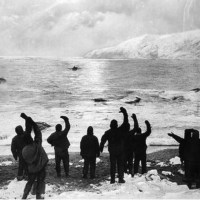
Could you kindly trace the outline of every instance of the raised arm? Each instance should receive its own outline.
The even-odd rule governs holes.
[[[133,130],[135,130],[135,131],[139,128],[139,124],[137,119],[136,114],[133,113],[131,117],[132,118],[134,122],[134,126]]]
[[[36,143],[41,145],[42,143],[42,134],[40,129],[36,122],[35,123],[32,119],[32,124],[34,133],[35,135],[34,140]]]
[[[179,136],[174,134],[175,133],[168,133],[169,136],[173,138],[179,143],[181,143],[184,139],[180,137]]]
[[[63,130],[61,134],[66,137],[67,136],[70,129],[70,125],[68,117],[64,116],[59,117],[62,118],[65,122],[65,129]]]
[[[16,146],[15,136],[12,140],[11,147],[11,151],[13,156],[15,160],[17,160],[18,154]]]
[[[145,120],[145,122],[147,129],[145,133],[144,133],[147,138],[151,133],[151,126],[148,120]]]
[[[127,132],[128,130],[129,132],[130,126],[128,119],[128,115],[126,109],[122,107],[120,107],[120,113],[122,113],[124,118],[123,121],[123,122],[119,128],[123,131]]]
[[[30,117],[28,117],[25,113],[21,113],[21,115],[20,115],[25,121],[25,133],[27,134],[31,134],[32,128],[32,122]]]
[[[108,136],[106,131],[105,134],[102,136],[100,145],[99,150],[100,148],[100,152],[103,152],[103,149],[105,144],[108,139]]]

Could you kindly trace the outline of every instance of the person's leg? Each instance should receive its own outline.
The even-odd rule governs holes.
[[[37,176],[37,174],[28,174],[28,181],[25,186],[24,191],[22,198],[22,199],[26,199],[34,183]]]
[[[19,156],[18,167],[17,180],[19,181],[23,180],[23,173],[24,167],[23,160],[22,156]]]
[[[128,158],[128,168],[129,174],[131,174],[132,176],[133,162],[133,152],[130,152]]]
[[[86,157],[84,157],[84,161],[83,174],[83,178],[87,178],[88,171],[89,167],[89,159]]]
[[[126,151],[125,150],[124,157],[124,173],[128,173],[128,163],[129,153]]]
[[[96,162],[96,157],[92,157],[94,158],[90,158],[90,177],[91,179],[95,178]]]
[[[62,158],[63,160],[63,164],[66,176],[67,178],[69,175],[69,154],[67,149]]]
[[[137,173],[138,173],[139,164],[140,160],[140,156],[137,154],[135,154],[134,167],[134,171],[133,175]]]
[[[124,159],[123,155],[118,155],[117,158],[117,164],[119,179],[119,183],[125,183],[124,178],[123,180],[124,176],[124,161],[123,157]]]
[[[57,177],[61,177],[61,168],[60,163],[61,165],[61,159],[60,154],[59,156],[56,152],[55,154],[55,158],[56,168]]]
[[[146,173],[147,171],[146,167],[147,169],[146,164],[146,153],[147,152],[143,153],[141,160],[142,168],[142,174]]]
[[[115,179],[116,167],[116,156],[112,154],[110,154],[110,173],[111,179],[110,183],[113,184],[111,183],[115,183]]]
[[[45,197],[42,197],[42,194],[45,194],[45,186],[46,170],[46,165],[37,175],[37,180],[36,195],[36,199],[42,199]]]

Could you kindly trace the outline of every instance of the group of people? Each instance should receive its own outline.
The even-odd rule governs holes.
[[[113,119],[110,123],[110,129],[103,134],[99,143],[98,139],[94,134],[93,127],[89,126],[87,130],[87,134],[83,136],[80,142],[80,154],[84,160],[83,174],[83,178],[88,178],[88,172],[90,168],[90,177],[91,179],[95,178],[96,164],[96,159],[103,151],[105,143],[108,142],[108,148],[110,159],[110,183],[113,184],[116,180],[116,168],[117,170],[118,183],[125,183],[124,177],[124,173],[131,174],[134,178],[134,174],[138,173],[140,161],[142,168],[141,173],[143,174],[147,172],[146,161],[146,152],[147,148],[146,141],[147,137],[151,134],[151,126],[148,120],[145,121],[146,127],[146,131],[142,133],[136,115],[133,113],[131,117],[134,123],[133,129],[130,129],[130,125],[127,112],[125,108],[121,107],[119,112],[123,114],[123,122],[119,127],[117,120]],[[20,115],[25,121],[25,130],[23,130],[22,126],[17,126],[15,129],[17,135],[13,139],[11,145],[11,149],[14,159],[19,161],[17,178],[19,181],[23,179],[28,179],[22,198],[26,199],[32,188],[35,188],[36,199],[42,199],[45,191],[45,186],[46,168],[48,161],[48,157],[42,145],[42,135],[40,129],[35,121],[30,117],[23,113]],[[200,181],[200,159],[199,155],[200,149],[199,131],[192,129],[185,129],[185,138],[182,138],[172,133],[167,134],[180,143],[179,151],[181,160],[184,164],[185,168],[185,179],[191,183],[198,178]],[[66,177],[69,177],[69,154],[68,150],[70,143],[67,137],[70,129],[70,125],[68,117],[64,116],[60,116],[65,121],[65,126],[63,130],[61,123],[55,126],[55,132],[50,135],[47,139],[47,142],[53,146],[55,151],[55,161],[57,177],[61,177],[61,162],[62,160]],[[34,133],[34,137],[31,136],[32,129]]]
[[[184,181],[187,182],[187,183],[190,189],[192,187],[192,183],[196,183],[196,187],[199,188],[200,188],[200,146],[199,131],[194,129],[185,129],[184,136],[184,138],[178,137],[180,136],[173,134],[175,133],[168,133],[169,136],[173,138],[180,144],[179,147],[179,155],[181,162],[184,167],[185,174],[185,178]]]
[[[147,147],[146,142],[146,138],[151,134],[151,127],[149,122],[145,121],[147,128],[146,132],[143,134],[140,128],[135,113],[131,116],[134,122],[134,127],[131,131],[126,109],[121,106],[120,111],[123,115],[123,123],[119,127],[117,120],[113,119],[110,124],[110,129],[105,132],[101,139],[100,145],[97,137],[94,134],[92,125],[87,128],[87,134],[83,136],[80,142],[80,154],[84,160],[83,174],[83,178],[88,178],[88,172],[90,168],[90,177],[91,179],[95,178],[96,164],[96,159],[103,151],[105,143],[108,141],[108,149],[110,156],[110,173],[111,179],[110,184],[115,183],[116,169],[117,168],[119,183],[124,183],[124,172],[131,174],[133,176],[138,172],[139,162],[142,161],[142,173],[146,173],[146,151]],[[32,188],[35,188],[36,199],[41,199],[45,191],[45,187],[46,167],[49,160],[47,155],[42,145],[42,136],[40,128],[32,118],[21,112],[21,116],[25,121],[25,131],[20,124],[15,129],[17,135],[12,139],[11,148],[12,153],[15,160],[18,160],[19,163],[17,176],[17,180],[28,179],[22,198],[26,199]],[[55,151],[55,161],[57,177],[61,177],[61,160],[63,163],[66,178],[69,176],[69,154],[68,150],[70,143],[67,137],[70,129],[70,125],[68,117],[64,116],[60,116],[65,121],[65,126],[63,130],[61,123],[55,126],[55,132],[50,135],[47,139],[47,142],[53,146]],[[133,170],[133,154],[135,154],[134,171]],[[34,137],[31,136],[32,129],[34,133]]]

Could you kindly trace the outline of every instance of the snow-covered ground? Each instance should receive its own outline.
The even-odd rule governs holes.
[[[143,175],[137,174],[133,178],[129,175],[125,174],[124,178],[126,182],[125,184],[120,184],[116,182],[115,184],[111,184],[108,180],[100,182],[99,184],[90,184],[92,191],[90,192],[76,189],[72,190],[64,192],[58,193],[56,189],[57,185],[49,184],[46,185],[46,191],[45,198],[48,199],[104,199],[113,199],[111,198],[120,199],[182,199],[199,199],[200,195],[200,189],[189,190],[186,185],[179,185],[175,182],[169,181],[168,177],[175,176],[169,171],[162,171],[160,175],[156,169],[152,169]],[[22,195],[24,187],[25,187],[26,181],[18,181],[15,179],[11,180],[9,184],[0,189],[0,195],[1,199],[20,199]],[[170,159],[168,165],[166,162],[158,163],[160,165],[171,166],[180,164],[180,159],[177,157],[173,157],[175,158]],[[60,191],[64,191],[68,184],[63,182],[59,188]],[[36,197],[30,194],[28,199],[33,199]],[[8,162],[3,165],[10,165]],[[97,162],[101,162],[100,158]],[[81,164],[82,160],[79,161]]]
[[[101,182],[98,186],[91,184],[91,185],[97,192],[91,192],[81,191],[74,189],[74,191],[67,191],[60,194],[55,193],[54,185],[47,185],[46,190],[45,198],[48,199],[110,199],[114,198],[121,199],[156,199],[160,198],[165,199],[192,199],[194,198],[199,199],[200,195],[200,189],[189,190],[186,185],[177,185],[177,183],[173,183],[166,179],[161,179],[158,174],[157,170],[150,170],[147,174],[143,175],[135,175],[133,179],[130,175],[125,175],[126,184],[120,184],[118,183],[112,184],[108,181]],[[15,179],[10,182],[8,186],[6,186],[0,190],[0,195],[2,199],[13,199],[17,198],[17,199],[21,198],[26,181],[21,181],[19,182]],[[29,199],[34,199],[35,197],[29,194]]]

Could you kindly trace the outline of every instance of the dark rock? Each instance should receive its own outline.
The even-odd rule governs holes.
[[[94,100],[94,102],[104,102],[108,101],[102,98],[96,98],[92,100]]]
[[[171,99],[173,100],[184,101],[186,99],[182,96],[176,96]]]
[[[6,79],[2,78],[0,78],[0,84],[3,83],[7,82],[6,81]]]
[[[200,88],[194,88],[196,89],[192,89],[191,91],[198,92],[200,91]]]
[[[40,129],[41,130],[45,130],[47,128],[52,127],[50,125],[44,122],[36,122]]]

